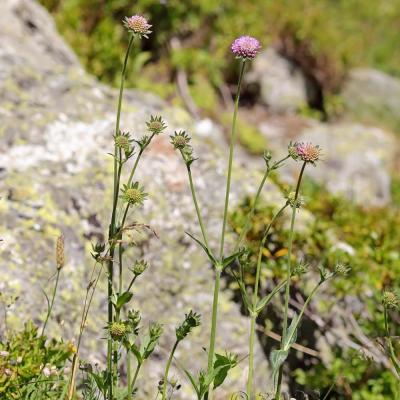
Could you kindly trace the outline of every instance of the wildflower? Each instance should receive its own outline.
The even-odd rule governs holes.
[[[149,265],[146,261],[142,260],[138,260],[140,261],[136,261],[136,262],[132,269],[132,272],[137,276],[141,275],[148,267]]]
[[[9,356],[9,352],[4,350],[2,351],[0,351],[0,356],[3,357],[7,357]]]
[[[126,28],[135,35],[142,37],[148,38],[148,36],[151,32],[150,29],[152,25],[149,24],[146,18],[140,15],[135,15],[131,17],[125,17],[124,21],[123,21]]]
[[[139,205],[143,203],[148,194],[144,192],[143,188],[139,187],[139,183],[135,182],[134,184],[129,187],[125,185],[123,186],[122,193],[123,193],[121,197],[126,202],[132,205]]]
[[[131,141],[129,133],[119,133],[118,135],[114,136],[115,144],[118,147],[122,149],[126,152],[129,152],[130,150],[132,139]]]
[[[298,196],[296,199],[296,193],[294,192],[290,192],[287,196],[287,203],[293,208],[300,208],[305,204],[304,199],[302,196]]]
[[[395,292],[390,290],[386,290],[383,294],[382,298],[382,302],[385,307],[388,308],[394,309],[399,308],[400,304],[400,299],[399,294]]]
[[[58,270],[59,270],[63,267],[65,263],[64,244],[64,237],[65,236],[61,235],[57,238],[56,247],[56,265]]]
[[[186,133],[187,132],[183,131],[176,132],[176,130],[173,136],[170,136],[172,145],[173,145],[175,149],[184,149],[189,143],[191,139]]]
[[[245,60],[250,59],[254,59],[260,51],[261,46],[258,40],[253,37],[249,36],[242,36],[234,40],[231,46],[231,50],[234,55],[238,58]]]
[[[190,310],[189,314],[185,314],[185,319],[181,325],[177,328],[176,329],[176,336],[178,341],[182,340],[190,333],[193,328],[199,326],[200,324],[200,315]]]
[[[309,264],[308,264],[304,262],[300,262],[293,270],[293,275],[297,275],[299,276],[303,275],[308,272],[309,268]]]
[[[321,154],[321,150],[318,145],[314,145],[311,143],[298,142],[300,143],[290,144],[289,147],[289,155],[295,160],[300,159],[305,162],[315,164],[320,158]]]
[[[125,336],[128,332],[127,327],[125,323],[119,322],[114,322],[109,325],[109,332],[112,339],[116,341],[121,341]]]
[[[161,116],[157,117],[155,117],[151,116],[150,121],[146,123],[148,130],[154,134],[158,134],[165,130],[167,126],[166,125]]]
[[[334,268],[334,272],[337,274],[346,276],[344,275],[346,275],[350,272],[351,268],[350,267],[346,265],[341,263],[337,263]]]

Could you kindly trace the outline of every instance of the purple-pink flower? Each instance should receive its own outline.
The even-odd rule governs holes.
[[[298,142],[293,145],[290,145],[289,149],[289,153],[292,157],[296,159],[300,158],[304,162],[314,163],[320,159],[321,154],[321,150],[319,146],[311,143]]]
[[[243,60],[250,59],[254,59],[260,51],[261,46],[259,41],[253,37],[249,36],[242,36],[234,40],[231,46],[231,50],[234,55],[238,58],[245,59]]]
[[[151,33],[150,29],[152,25],[149,24],[146,18],[140,15],[135,15],[131,17],[125,17],[124,22],[124,24],[128,29],[130,31],[134,34],[142,37],[142,36],[146,38],[149,37],[147,35]]]

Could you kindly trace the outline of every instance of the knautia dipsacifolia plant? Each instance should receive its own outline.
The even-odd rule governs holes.
[[[234,106],[228,161],[225,200],[222,221],[222,227],[218,250],[210,243],[197,196],[192,174],[192,165],[196,160],[189,135],[182,130],[171,136],[171,142],[175,149],[179,151],[186,166],[191,193],[202,236],[202,240],[189,235],[205,252],[214,268],[215,277],[207,371],[201,371],[198,380],[185,371],[196,392],[198,399],[213,399],[213,390],[222,383],[220,379],[220,369],[222,364],[225,376],[237,363],[227,356],[220,364],[221,356],[215,353],[215,346],[218,324],[218,304],[221,275],[228,267],[237,281],[241,292],[244,304],[250,316],[248,370],[245,397],[254,400],[254,349],[256,322],[258,316],[281,289],[285,288],[284,303],[283,310],[284,314],[280,348],[271,352],[271,365],[275,400],[280,400],[283,374],[283,366],[291,347],[296,341],[298,328],[307,306],[320,286],[335,275],[347,273],[348,268],[340,264],[333,272],[326,271],[322,265],[319,270],[320,279],[307,298],[299,314],[294,314],[289,324],[289,304],[291,280],[294,274],[304,274],[307,270],[301,262],[297,268],[292,267],[293,258],[292,249],[296,215],[304,202],[300,194],[301,183],[307,164],[315,166],[321,157],[321,148],[311,143],[291,143],[288,147],[288,152],[282,159],[273,162],[270,152],[264,152],[265,171],[251,207],[236,243],[230,253],[226,254],[225,237],[229,205],[234,148],[237,134],[236,124],[240,95],[246,64],[256,57],[261,48],[259,41],[251,36],[242,36],[234,41],[231,47],[232,52],[240,62],[239,75]],[[256,274],[252,295],[248,292],[243,277],[243,271],[251,262],[247,254],[246,248],[241,246],[250,228],[251,221],[266,181],[271,172],[278,169],[289,159],[302,162],[295,189],[288,195],[282,206],[273,217],[262,236],[255,268]],[[291,210],[291,218],[288,249],[286,278],[264,297],[259,299],[262,251],[266,244],[271,227],[287,208]],[[232,264],[237,261],[240,270],[235,270]]]
[[[307,166],[316,166],[321,158],[321,149],[317,145],[302,142],[290,143],[283,157],[275,161],[267,150],[264,155],[265,168],[253,202],[233,246],[225,243],[228,222],[235,143],[237,138],[237,120],[241,89],[247,65],[256,57],[261,48],[259,41],[251,36],[241,36],[232,43],[231,51],[240,63],[233,114],[226,178],[224,204],[221,214],[221,230],[216,244],[210,241],[192,174],[192,169],[196,161],[190,135],[181,129],[170,136],[171,144],[180,155],[186,168],[190,190],[202,238],[187,233],[204,251],[215,273],[209,340],[207,350],[207,364],[195,375],[176,361],[192,388],[198,400],[212,400],[215,392],[225,381],[231,369],[244,360],[238,360],[238,356],[227,351],[223,354],[218,354],[215,347],[219,324],[218,314],[221,277],[223,272],[231,273],[236,280],[249,318],[247,383],[242,392],[245,398],[252,400],[258,395],[254,388],[254,359],[257,318],[279,292],[284,289],[282,330],[279,348],[272,351],[270,357],[271,370],[265,372],[266,382],[272,377],[274,400],[282,399],[283,367],[291,348],[296,342],[298,330],[307,307],[319,288],[334,276],[347,274],[349,267],[338,262],[334,270],[328,270],[321,264],[319,268],[319,277],[304,302],[298,314],[289,309],[292,278],[304,275],[309,267],[302,261],[296,262],[293,251],[296,216],[305,204],[301,194],[301,186]],[[135,15],[123,21],[129,35],[129,42],[123,65],[117,108],[115,130],[113,134],[113,193],[107,242],[93,244],[92,255],[94,261],[84,300],[79,329],[68,384],[64,387],[60,398],[70,400],[77,399],[76,386],[77,373],[79,368],[86,373],[83,392],[85,399],[132,400],[138,392],[137,382],[144,364],[153,353],[164,331],[164,327],[156,321],[143,330],[141,310],[131,307],[135,285],[151,266],[146,259],[138,259],[126,268],[126,251],[134,244],[129,237],[129,232],[144,229],[152,229],[148,226],[132,222],[132,216],[149,198],[146,188],[136,178],[136,172],[143,154],[151,144],[154,137],[163,134],[168,128],[161,116],[149,116],[145,126],[146,131],[142,137],[138,138],[121,129],[120,125],[125,78],[128,71],[128,62],[134,43],[146,39],[151,33],[151,26],[143,16]],[[256,256],[252,258],[245,241],[266,182],[271,173],[279,169],[286,161],[300,164],[297,181],[293,189],[285,197],[263,233]],[[107,280],[107,318],[104,322],[104,337],[107,342],[107,361],[104,369],[80,362],[81,343],[95,291],[104,272]],[[267,244],[272,226],[285,212],[289,210],[290,223],[285,277],[267,294],[261,295],[263,250]],[[175,330],[175,340],[166,362],[162,379],[154,386],[162,400],[171,399],[180,385],[170,376],[170,369],[180,345],[200,323],[200,315],[191,310],[185,316],[183,321]],[[383,296],[385,330],[388,352],[398,377],[400,373],[400,364],[393,347],[389,324],[390,310],[399,307],[399,297],[396,292],[387,290]],[[64,240],[61,236],[56,243],[56,280],[42,332],[43,336],[52,311],[60,274],[65,263]],[[244,270],[255,270],[254,284],[248,285],[244,278]],[[44,364],[42,368],[51,374],[51,366]]]
[[[150,227],[129,221],[132,213],[141,207],[148,197],[143,186],[135,178],[135,173],[143,154],[155,136],[163,133],[168,127],[161,116],[150,116],[146,124],[147,131],[142,137],[134,139],[129,132],[122,132],[120,125],[124,86],[129,58],[135,42],[148,38],[151,26],[143,16],[135,15],[124,19],[124,24],[130,35],[129,42],[123,65],[117,107],[115,131],[113,137],[114,141],[113,162],[113,197],[107,242],[93,245],[92,255],[94,263],[84,302],[76,350],[73,360],[67,396],[68,400],[72,400],[75,394],[76,376],[79,365],[79,353],[81,342],[93,297],[104,267],[106,268],[107,286],[108,317],[104,329],[107,342],[107,365],[104,371],[94,369],[86,363],[80,367],[89,375],[85,387],[85,393],[91,393],[96,399],[100,396],[105,399],[132,399],[137,389],[135,385],[143,363],[151,356],[163,332],[163,325],[156,323],[150,324],[147,334],[141,335],[141,315],[139,310],[127,309],[133,297],[132,288],[137,278],[149,268],[149,263],[144,259],[137,260],[130,268],[124,268],[124,252],[131,245],[127,233],[134,230],[149,229],[155,234]],[[168,381],[168,372],[176,347],[188,334],[193,327],[200,325],[199,316],[191,311],[185,318],[184,323],[176,330],[177,341],[172,351],[166,368],[163,394],[164,398]],[[126,365],[126,385],[121,385],[120,372],[122,364]],[[127,171],[128,179],[122,183],[124,171]],[[132,367],[132,357],[136,360],[135,370]]]

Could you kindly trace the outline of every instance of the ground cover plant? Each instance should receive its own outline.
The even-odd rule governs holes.
[[[192,147],[190,133],[183,131],[170,132],[166,122],[160,115],[148,116],[147,130],[142,137],[134,137],[120,124],[124,89],[131,52],[156,31],[142,15],[124,18],[124,25],[129,36],[129,43],[123,64],[113,140],[113,196],[111,201],[108,237],[104,243],[94,243],[92,251],[93,265],[84,300],[76,346],[48,340],[46,328],[57,296],[58,284],[65,266],[64,240],[61,235],[56,244],[54,285],[49,297],[46,293],[47,309],[44,325],[39,330],[28,323],[22,333],[4,338],[0,344],[1,393],[8,399],[75,398],[96,399],[127,399],[140,398],[140,388],[136,382],[143,366],[154,351],[163,333],[163,325],[155,323],[146,330],[141,324],[141,311],[133,298],[135,287],[146,277],[149,262],[139,258],[130,269],[126,267],[125,256],[132,244],[129,233],[133,231],[147,230],[154,234],[150,226],[134,223],[134,216],[143,204],[151,199],[135,174],[140,166],[141,157],[150,147],[155,136],[169,134],[171,145],[180,155],[186,168],[187,176],[201,237],[196,237],[190,232],[186,233],[204,252],[215,274],[209,342],[206,346],[207,363],[200,372],[182,368],[183,383],[177,384],[169,375],[171,364],[180,361],[175,358],[176,351],[194,329],[201,329],[201,316],[194,310],[188,310],[175,330],[176,340],[171,349],[160,381],[154,383],[154,398],[173,399],[181,384],[192,386],[193,399],[215,399],[230,371],[241,363],[247,363],[246,374],[247,383],[240,394],[232,394],[232,398],[284,398],[283,386],[288,356],[297,340],[299,329],[308,306],[321,287],[329,282],[342,282],[336,277],[348,275],[350,260],[332,260],[324,257],[314,260],[312,265],[317,273],[311,281],[313,287],[305,289],[305,300],[298,313],[290,308],[290,298],[294,280],[297,285],[304,284],[308,263],[296,256],[296,248],[299,244],[295,239],[296,219],[304,204],[301,186],[309,168],[317,168],[324,152],[317,144],[298,142],[288,144],[287,152],[276,161],[268,151],[263,154],[264,166],[263,177],[248,208],[236,227],[238,234],[234,246],[227,246],[226,235],[229,228],[231,182],[236,141],[238,135],[237,118],[241,89],[247,66],[259,53],[261,45],[255,37],[240,36],[231,43],[231,57],[236,59],[239,72],[231,124],[230,148],[227,157],[227,177],[225,190],[221,194],[225,200],[222,212],[220,237],[216,243],[210,241],[192,172],[197,162],[196,149]],[[222,274],[228,274],[236,284],[249,319],[248,358],[240,360],[235,354],[216,352],[215,345],[219,324],[219,299]],[[281,298],[282,323],[279,346],[270,352],[270,371],[265,372],[266,379],[263,390],[260,394],[254,384],[254,350],[257,320],[261,313],[268,312],[267,307],[275,298]],[[94,294],[101,278],[107,279],[107,292],[103,294],[108,306],[108,312],[104,319],[104,339],[107,349],[107,363],[103,366],[91,365],[80,359],[81,343]],[[273,211],[269,222],[262,230],[257,240],[249,243],[248,239],[266,181],[286,162],[298,165],[297,182],[293,188],[289,188],[280,208]],[[280,279],[273,288],[266,293],[261,292],[264,250],[269,243],[271,230],[275,228],[285,212],[290,216],[286,253]],[[400,366],[391,332],[392,312],[399,307],[399,297],[395,289],[385,288],[382,296],[384,340],[382,346],[391,363],[388,371],[393,377],[393,393],[398,394]],[[334,377],[329,388],[320,394],[327,399],[336,383]],[[250,284],[245,278],[250,274],[255,278]],[[128,171],[128,180],[123,181],[123,171]],[[79,371],[83,372],[83,381],[79,376]]]

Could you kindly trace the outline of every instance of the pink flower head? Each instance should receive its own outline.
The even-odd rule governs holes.
[[[131,17],[125,17],[124,21],[124,25],[126,26],[129,31],[138,36],[147,38],[149,36],[146,36],[152,32],[149,29],[153,26],[148,23],[147,19],[140,15],[135,15]]]
[[[321,154],[321,150],[319,146],[318,145],[314,145],[311,143],[307,143],[302,142],[298,143],[295,143],[293,147],[296,156],[305,162],[314,163],[320,159]]]
[[[249,59],[254,59],[260,51],[261,46],[258,40],[253,37],[249,36],[242,36],[234,40],[231,46],[231,50],[234,55],[238,58],[240,58],[244,60]]]

